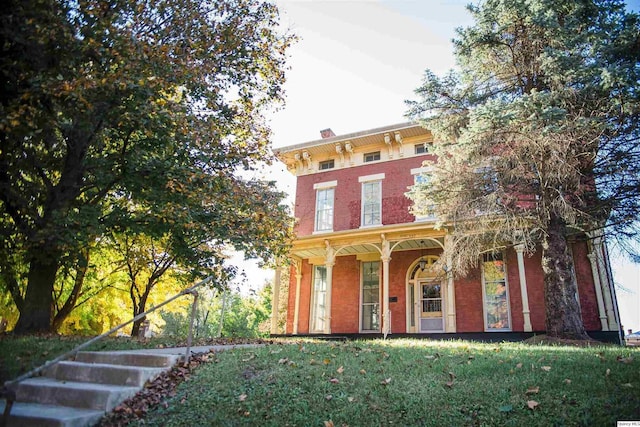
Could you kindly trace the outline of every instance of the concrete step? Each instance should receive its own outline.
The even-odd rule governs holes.
[[[90,363],[80,362],[64,361],[56,364],[45,372],[45,376],[51,378],[63,381],[68,381],[90,383],[120,385],[142,387],[149,380],[154,378],[167,369],[163,367],[130,366],[99,363]]]
[[[11,414],[8,422],[7,427],[24,427],[28,426],[49,427],[82,427],[94,425],[103,417],[104,411],[84,409],[69,407],[46,405],[33,403],[15,402],[12,407]],[[4,411],[5,405],[5,400],[0,400],[0,417]]]
[[[172,366],[181,360],[182,356],[174,354],[163,355],[159,354],[136,353],[130,352],[79,352],[76,356],[75,360],[79,362],[109,364],[134,366],[157,367],[162,367],[167,368]]]
[[[98,410],[109,412],[118,404],[124,400],[136,394],[140,387],[136,387],[116,385],[58,381],[51,378],[39,377],[25,380],[18,384],[16,391],[16,401],[38,403],[48,405],[56,405]]]

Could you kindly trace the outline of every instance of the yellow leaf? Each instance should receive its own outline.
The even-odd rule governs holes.
[[[331,363],[331,360],[329,358],[325,358],[323,361],[324,364],[327,365]]]
[[[327,427],[335,427],[333,421],[331,420],[327,420],[329,421],[324,421],[324,426]]]
[[[366,375],[366,370],[362,369],[359,371],[359,373],[364,375],[365,373]]]
[[[539,387],[535,386],[537,387],[529,387],[525,393],[526,394],[535,394],[539,393]]]
[[[527,405],[529,409],[534,410],[539,404],[538,402],[533,400],[529,400],[528,402],[527,400]]]
[[[343,366],[340,366],[337,370],[337,372],[341,374],[342,372],[343,374],[344,370]]]

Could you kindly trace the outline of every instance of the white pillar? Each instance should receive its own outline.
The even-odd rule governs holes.
[[[295,274],[296,282],[296,289],[295,298],[294,313],[293,328],[292,332],[294,336],[298,334],[299,313],[300,297],[300,293],[302,274],[302,264],[301,260],[294,260],[294,266],[296,270],[296,276]]]
[[[390,244],[383,233],[382,236],[381,259],[383,263],[383,278],[382,317],[382,332],[385,338],[391,331],[389,301],[389,267],[391,258],[390,254],[391,254]]]
[[[324,334],[331,334],[332,302],[332,272],[335,261],[335,251],[330,245],[328,240],[325,240],[326,250],[326,260],[325,264],[327,277],[326,282],[326,298],[325,319],[325,323]]]
[[[609,331],[608,323],[604,305],[601,285],[599,276],[598,271],[596,256],[594,253],[589,253],[587,256],[590,262],[592,274],[595,290],[598,309],[599,316],[601,323],[601,331]]]
[[[446,265],[447,269],[446,274],[447,279],[446,288],[446,309],[445,332],[451,333],[455,333],[457,329],[456,321],[455,300],[455,287],[453,273],[451,265],[453,264],[450,256],[448,256]],[[452,243],[452,236],[446,234],[444,241],[446,248],[449,248]]]
[[[271,334],[278,334],[278,328],[279,296],[280,292],[281,272],[281,268],[279,262],[275,269],[274,280],[272,291],[272,305],[271,328]]]
[[[601,238],[594,239],[593,246],[594,252],[596,257],[596,261],[600,278],[600,283],[602,288],[609,329],[608,330],[614,331],[618,329],[613,307],[611,292],[611,285],[604,265]]]
[[[530,311],[528,299],[528,294],[525,271],[524,259],[523,255],[524,251],[524,245],[519,244],[514,246],[515,251],[516,250],[518,266],[520,287],[521,292],[522,308],[524,323],[524,332],[532,332],[532,327],[530,319]]]

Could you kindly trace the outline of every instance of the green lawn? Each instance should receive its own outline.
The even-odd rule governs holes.
[[[251,350],[236,350],[218,354],[211,363],[203,364],[189,380],[179,386],[177,394],[149,413],[141,424],[161,426],[228,425],[318,426],[429,425],[445,426],[482,425],[528,426],[575,425],[593,426],[614,425],[616,420],[640,420],[640,350],[612,346],[586,348],[539,346],[509,343],[497,344],[479,344],[460,341],[377,340],[339,343],[323,342],[303,342],[291,345],[273,345]]]

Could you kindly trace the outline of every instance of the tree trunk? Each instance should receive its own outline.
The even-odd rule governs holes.
[[[76,268],[76,275],[72,291],[63,305],[53,317],[51,329],[57,332],[64,321],[66,319],[76,306],[79,297],[81,293],[88,267],[89,257],[89,249],[85,249],[79,252]]]
[[[53,313],[53,290],[57,272],[59,267],[58,262],[58,257],[52,256],[44,257],[39,254],[31,257],[28,275],[28,283],[26,292],[19,318],[14,330],[17,333],[51,332]],[[37,247],[34,252],[38,251]]]
[[[543,242],[542,263],[544,274],[544,283],[546,314],[546,334],[553,337],[572,339],[590,339],[585,331],[578,300],[577,287],[573,275],[573,262],[568,250],[566,238],[566,224],[560,217],[552,216],[547,229],[547,234]]]

